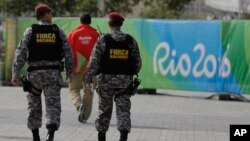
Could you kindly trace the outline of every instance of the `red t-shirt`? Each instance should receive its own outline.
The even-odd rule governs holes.
[[[93,48],[99,36],[99,33],[93,28],[90,25],[86,24],[82,24],[70,32],[68,36],[68,39],[74,55],[75,64],[74,71],[76,73],[81,72],[85,72],[86,70],[87,65],[89,61],[90,56]]]

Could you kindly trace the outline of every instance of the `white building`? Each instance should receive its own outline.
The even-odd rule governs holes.
[[[243,11],[241,10],[243,10],[241,6],[242,6],[241,4],[243,0],[205,0],[205,3],[206,5],[219,10],[233,12],[242,13]]]
[[[240,17],[241,19],[241,15],[244,13],[248,13],[249,15],[250,11],[250,0],[205,0],[205,5],[211,8],[221,11],[225,12],[229,12],[227,16],[226,14],[225,17],[232,16],[233,16],[237,15],[239,19]]]

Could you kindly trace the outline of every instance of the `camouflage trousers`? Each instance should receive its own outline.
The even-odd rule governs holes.
[[[28,81],[30,81],[32,85],[38,88],[43,90],[44,98],[45,98],[46,116],[46,127],[49,129],[59,130],[58,129],[60,125],[61,107],[61,103],[60,92],[62,84],[62,77],[59,71],[53,70],[41,70],[39,71],[35,71],[28,73]],[[27,96],[28,102],[28,110],[29,112],[27,120],[27,125],[29,129],[37,129],[41,127],[42,121],[42,98],[41,96],[37,96],[31,93],[30,92]]]
[[[125,89],[111,88],[97,88],[97,92],[99,96],[99,110],[98,117],[96,120],[95,124],[97,131],[104,133],[106,133],[107,132],[109,127],[112,114],[113,104],[113,100],[114,100],[116,108],[117,125],[118,125],[117,129],[120,131],[121,130],[125,130],[129,132],[130,132],[131,128],[131,120],[130,115],[131,115],[130,111],[131,107],[131,103],[129,94],[124,93]]]

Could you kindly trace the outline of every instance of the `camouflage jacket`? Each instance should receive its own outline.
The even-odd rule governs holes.
[[[91,55],[90,60],[90,61],[87,68],[87,72],[85,76],[85,83],[92,83],[92,79],[91,78],[97,74],[100,69],[101,64],[101,57],[105,50],[106,46],[105,47],[104,35],[103,35],[101,36],[100,36],[96,43]],[[108,74],[104,74],[100,73],[98,77],[98,82],[97,87],[101,87],[118,88],[124,88],[128,87],[129,83],[132,81],[133,77],[132,75],[120,75]],[[136,68],[135,68],[138,74],[141,68],[141,58],[138,45],[136,41],[133,38],[133,48],[132,52],[134,57],[135,55],[135,60]],[[119,30],[115,29],[114,28],[111,32],[111,34],[112,38],[118,41],[124,40],[126,36],[126,34]]]
[[[12,75],[15,76],[19,76],[22,68],[25,64],[27,60],[28,52],[28,46],[31,38],[32,32],[32,27],[28,27],[24,33],[22,38],[17,47],[15,52],[15,56],[12,67]],[[59,28],[59,37],[61,38],[62,42],[62,47],[65,54],[65,61],[66,75],[69,77],[73,76],[72,75],[74,65],[73,54],[66,36],[64,32]],[[38,62],[34,62],[36,63],[28,62],[27,62],[29,66],[34,66],[51,65],[55,65],[59,64],[59,61],[52,61],[54,62],[48,61],[42,61]],[[46,25],[50,23],[48,23],[41,21],[39,21],[38,24],[42,25]]]

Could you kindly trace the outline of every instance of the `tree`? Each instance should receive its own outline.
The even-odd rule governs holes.
[[[140,2],[144,2],[144,6],[141,13],[142,17],[147,18],[178,18],[182,14],[184,6],[190,2],[195,0],[140,0],[83,0],[1,0],[0,4],[1,12],[8,16],[23,16],[25,17],[30,16],[34,16],[34,6],[40,2],[48,3],[53,10],[53,16],[61,16],[59,17],[68,16],[80,16],[82,12],[87,12],[94,16],[103,16],[112,11],[116,11],[121,13],[124,15],[132,13],[132,8]]]
[[[74,8],[75,7],[73,11],[72,12],[74,16],[81,16],[79,15],[83,12],[86,12],[93,16],[98,16],[100,12],[100,10],[98,8],[98,1],[100,0],[76,0],[75,4]]]
[[[124,15],[129,14],[127,13],[132,13],[132,7],[138,4],[140,0],[103,0],[104,6],[104,10],[102,10],[101,15],[105,15],[110,12],[114,11],[122,13]]]
[[[5,9],[8,17],[9,16],[23,16],[25,17],[30,16],[34,16],[34,6],[40,2],[42,2],[46,3],[52,8],[52,12],[53,16],[80,16],[82,12],[87,12],[91,14],[93,16],[103,16],[112,11],[116,11],[120,12],[125,15],[125,14],[133,12],[132,11],[132,7],[136,5],[141,0],[1,0],[5,2]],[[0,4],[0,7],[3,7],[2,4]]]
[[[97,0],[4,0],[5,2],[5,9],[8,16],[34,16],[34,7],[40,2],[46,3],[52,8],[52,12],[53,16],[78,16],[83,12],[88,12],[91,14],[96,12],[94,11],[97,11],[96,5],[97,7]]]
[[[142,17],[147,18],[170,18],[168,19],[175,18],[179,18],[183,11],[185,5],[194,0],[156,0],[152,1],[150,0],[146,0],[144,1],[144,5],[146,9],[146,10],[141,13]]]

